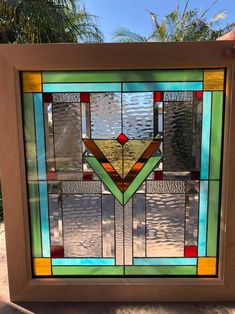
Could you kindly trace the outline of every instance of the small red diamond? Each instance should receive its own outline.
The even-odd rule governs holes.
[[[116,139],[121,145],[124,145],[128,140],[127,136],[125,134],[121,133]]]

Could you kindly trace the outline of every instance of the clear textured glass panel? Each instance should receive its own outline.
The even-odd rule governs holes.
[[[44,106],[44,117],[45,137],[46,155],[47,171],[55,171],[55,165],[54,146],[54,136],[53,127],[52,108],[52,103],[45,103]]]
[[[198,213],[199,199],[199,195],[195,193],[196,194],[186,194],[186,219],[185,224],[186,222],[185,237],[185,245],[188,246],[197,246],[198,226]]]
[[[116,253],[115,251],[116,259],[116,265],[123,265],[124,263],[124,242],[123,244],[124,236],[123,215],[123,207],[116,199],[115,201],[115,247]]]
[[[63,181],[61,182],[62,192],[64,194],[84,194],[101,193],[101,182],[99,181]]]
[[[115,247],[114,238],[115,240],[114,233],[114,196],[112,195],[102,195],[102,231],[103,251],[103,257],[114,257],[115,255],[114,249]]]
[[[145,228],[145,195],[141,194],[140,194],[133,196],[133,253],[134,257],[145,257]]]
[[[62,211],[61,202],[62,198],[61,194],[50,194],[49,197],[49,208],[50,224],[51,244],[52,245],[63,245],[63,234]]]
[[[188,102],[192,102],[193,100],[193,92],[171,92],[169,91],[164,93],[164,101],[177,101],[177,102],[181,101]]]
[[[63,103],[55,104],[53,106],[53,111],[54,143],[56,163],[56,169],[60,171],[73,170],[82,170],[82,163],[81,126],[80,107],[80,103],[68,103],[70,104]]]
[[[186,192],[190,194],[197,194],[199,191],[200,190],[199,185],[199,181],[187,181],[186,184]]]
[[[94,139],[115,139],[121,132],[121,93],[91,93],[90,96],[91,123],[91,137]]]
[[[53,194],[60,194],[61,192],[61,188],[60,181],[48,181],[48,193]]]
[[[193,104],[193,112],[192,131],[193,135],[192,144],[192,159],[191,170],[201,171],[200,170],[200,162],[201,164],[200,156],[199,151],[200,153],[201,139],[201,133],[202,113],[202,101],[195,101]]]
[[[165,102],[164,107],[165,112],[164,117],[164,171],[186,171],[191,169],[192,143],[192,125],[193,107],[192,103],[182,102]]]
[[[184,256],[184,235],[185,203],[185,194],[147,194],[146,203],[146,233],[147,257],[177,257]]]
[[[101,238],[101,196],[96,194],[90,194],[88,195],[64,195],[62,198],[63,211],[64,233],[64,237],[65,257],[102,257]]]
[[[82,138],[90,138],[91,136],[91,126],[90,109],[90,105],[86,103],[81,103],[81,107],[82,125]]]
[[[80,93],[53,93],[52,96],[53,102],[60,103],[67,103],[65,102],[72,103],[76,103],[80,102]]]
[[[129,138],[138,139],[149,138],[153,137],[153,117],[154,113],[153,110],[153,93],[123,93],[122,99],[123,109],[123,126],[122,130],[125,135]]]
[[[188,180],[190,179],[190,172],[185,172],[181,171],[183,172],[176,171],[172,172],[165,171],[164,170],[163,175],[164,180],[173,180],[177,181]]]
[[[132,199],[130,199],[126,205],[124,207],[124,242],[125,250],[124,254],[125,258],[124,263],[126,265],[132,265],[133,261],[133,247],[132,236],[133,238],[132,231]]]
[[[164,194],[185,193],[186,186],[185,181],[148,181],[147,184],[147,193],[158,194]]]
[[[82,180],[83,178],[83,174],[82,172],[74,171],[59,171],[61,172],[57,172],[57,179],[62,181],[63,180]]]

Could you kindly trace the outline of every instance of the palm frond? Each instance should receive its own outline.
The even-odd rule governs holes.
[[[96,22],[95,17],[87,13],[85,9],[76,9],[76,0],[9,0],[0,0],[0,16],[9,22],[8,27],[5,31],[9,33],[10,29],[15,31],[15,39],[13,42],[65,42],[92,42],[97,41],[99,42],[103,40],[103,34],[99,29]]]
[[[114,39],[118,39],[118,42],[146,42],[148,41],[146,37],[139,34],[131,31],[128,28],[120,27],[115,31],[114,31],[112,35]]]
[[[216,4],[218,0],[214,0],[201,14],[198,9],[189,9],[190,0],[186,0],[182,10],[180,10],[180,0],[178,3],[177,7],[168,14],[165,17],[162,21],[158,22],[156,13],[150,12],[150,17],[155,30],[147,37],[147,41],[190,41],[213,40],[217,38],[227,31],[231,30],[231,27],[235,26],[227,25],[222,27],[222,23],[227,17],[227,13],[223,11],[218,13],[208,21],[207,19],[207,15],[210,9]],[[146,37],[123,28],[121,28],[121,32],[116,32],[113,37],[123,42],[127,41],[131,42],[138,41],[145,41]]]
[[[222,20],[224,20],[228,17],[228,13],[225,11],[221,11],[223,12],[220,12],[213,16],[213,17],[207,22],[211,25],[218,22]]]

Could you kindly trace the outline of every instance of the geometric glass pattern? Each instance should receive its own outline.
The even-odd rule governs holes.
[[[22,105],[26,159],[26,169],[33,277],[217,277],[219,258],[220,207],[225,77],[225,69],[216,69],[89,71],[48,71],[22,72]]]

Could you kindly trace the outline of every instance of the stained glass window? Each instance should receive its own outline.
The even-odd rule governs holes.
[[[225,69],[191,69],[186,70],[80,71],[62,71],[22,72],[22,104],[26,161],[28,200],[33,277],[156,277],[214,277],[218,276],[221,177],[225,73]]]

